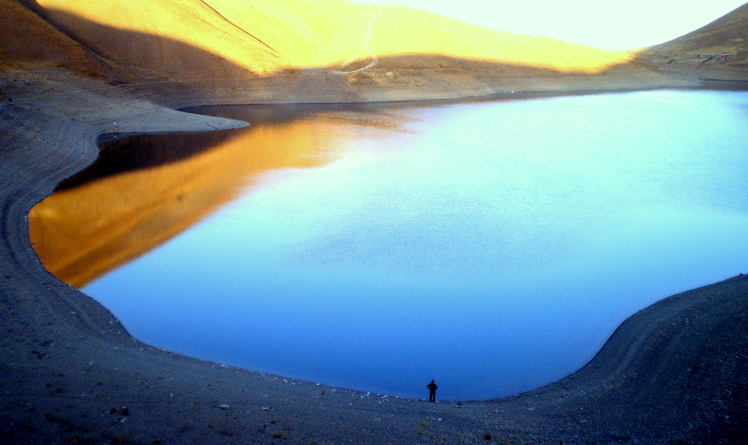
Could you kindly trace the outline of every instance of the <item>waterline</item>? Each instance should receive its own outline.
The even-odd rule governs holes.
[[[306,115],[302,120],[246,130],[265,132],[271,137],[253,157],[269,151],[283,153],[285,146],[306,147],[296,158],[313,160],[260,171],[242,182],[240,196],[172,241],[83,288],[113,311],[137,338],[164,348],[228,364],[309,380],[391,395],[425,397],[425,384],[436,378],[440,398],[459,400],[498,397],[532,389],[563,377],[585,364],[626,317],[665,296],[744,272],[748,261],[748,156],[743,148],[748,130],[745,114],[748,97],[742,93],[662,91],[392,110],[380,113],[339,112]]]

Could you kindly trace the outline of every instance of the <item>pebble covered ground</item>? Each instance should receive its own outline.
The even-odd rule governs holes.
[[[237,122],[184,114],[132,98],[107,85],[54,74],[36,77],[26,74],[3,84],[0,110],[0,321],[0,442],[7,444],[78,443],[184,444],[212,443],[245,444],[433,444],[437,443],[560,444],[736,444],[748,422],[748,318],[748,276],[741,276],[665,299],[628,319],[616,332],[590,364],[564,380],[532,392],[499,400],[431,403],[335,388],[214,364],[156,349],[132,339],[108,311],[90,298],[49,275],[38,261],[27,236],[26,215],[31,206],[51,192],[56,183],[92,162],[97,155],[96,138],[108,132],[180,131],[243,125]]]

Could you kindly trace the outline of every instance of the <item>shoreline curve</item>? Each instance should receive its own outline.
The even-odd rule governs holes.
[[[97,81],[56,74],[42,79],[28,78],[2,86],[7,97],[0,105],[0,198],[3,210],[0,214],[0,318],[2,322],[0,376],[0,439],[5,443],[279,443],[491,443],[713,443],[736,443],[748,421],[748,378],[743,371],[748,365],[748,276],[743,275],[664,299],[636,314],[623,323],[589,364],[561,381],[530,392],[498,400],[428,403],[325,386],[215,364],[156,349],[133,339],[107,310],[89,297],[52,277],[41,265],[28,239],[26,216],[32,206],[51,192],[58,182],[90,164],[97,156],[96,138],[105,133],[166,132],[235,128],[246,123],[183,113],[152,103],[186,102],[169,92],[158,98],[152,91],[141,99]]]

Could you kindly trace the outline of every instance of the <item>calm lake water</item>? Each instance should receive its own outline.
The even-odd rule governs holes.
[[[223,363],[286,376],[394,396],[424,398],[431,378],[439,384],[438,398],[453,400],[484,399],[520,393],[562,378],[586,364],[623,320],[661,298],[748,271],[748,93],[656,91],[409,108],[275,110],[257,107],[229,107],[211,112],[252,119],[257,125],[236,134],[264,136],[263,154],[293,147],[300,162],[254,172],[241,182],[236,198],[171,241],[86,286],[83,290],[107,306],[136,338],[159,347]],[[247,157],[262,157],[253,148],[259,139],[248,139]]]

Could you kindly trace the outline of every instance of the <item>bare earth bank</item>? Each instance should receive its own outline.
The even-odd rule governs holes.
[[[140,100],[95,81],[51,75],[44,80],[20,74],[3,86],[0,107],[0,197],[2,204],[0,235],[0,349],[0,441],[7,444],[80,443],[190,444],[195,443],[287,443],[302,444],[437,443],[566,444],[621,443],[665,444],[688,443],[741,443],[743,426],[748,425],[748,318],[748,276],[741,276],[665,299],[630,318],[616,332],[590,364],[564,380],[532,392],[500,400],[458,403],[430,403],[368,394],[226,367],[159,350],[134,340],[104,307],[45,272],[28,240],[26,217],[29,208],[52,191],[56,183],[92,162],[97,154],[96,137],[109,132],[162,132],[237,127],[244,123],[181,113]],[[170,94],[149,98],[163,103],[176,100]]]

